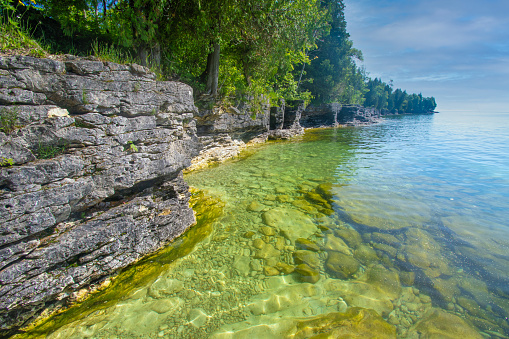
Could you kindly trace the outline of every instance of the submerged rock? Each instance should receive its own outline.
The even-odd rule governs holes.
[[[310,218],[298,210],[290,208],[278,207],[265,212],[262,216],[263,222],[267,225],[279,229],[286,238],[291,240],[294,243],[299,238],[307,238],[318,231],[317,227]]]
[[[346,281],[334,279],[328,279],[324,285],[327,290],[340,295],[349,306],[354,307],[361,307],[375,310],[379,314],[386,317],[393,309],[393,298],[386,294],[376,286],[374,286],[367,282],[351,280]]]
[[[360,266],[358,261],[354,257],[337,252],[330,251],[325,265],[329,273],[333,276],[340,279],[348,279],[357,272]]]
[[[379,264],[369,267],[364,274],[363,279],[364,280],[377,288],[386,295],[393,299],[397,299],[401,294],[402,290],[399,276],[398,272],[394,269],[388,269]]]
[[[296,264],[301,264],[303,263],[316,268],[320,266],[320,260],[317,254],[317,253],[311,251],[305,250],[298,250],[293,253],[293,257]]]
[[[306,264],[302,263],[295,267],[295,272],[300,276],[300,280],[304,282],[313,283],[313,284],[319,281],[320,277],[320,273],[318,269],[314,267],[312,267]]]
[[[317,252],[320,250],[320,247],[314,242],[310,240],[303,238],[298,238],[295,243],[295,246],[300,249],[304,250],[308,250],[312,251]]]
[[[360,191],[356,188],[353,192],[351,187],[341,187],[338,203],[355,223],[382,230],[397,230],[409,227],[418,227],[430,221],[432,213],[429,206],[416,200],[411,200],[394,192],[382,192],[374,192],[367,190]],[[413,213],[408,213],[408,211],[413,211]]]
[[[255,212],[259,212],[265,209],[266,207],[266,206],[262,204],[257,201],[253,201],[247,206],[247,210],[250,211]]]
[[[326,243],[324,249],[330,251],[340,252],[347,255],[351,255],[352,251],[351,250],[341,238],[335,237],[335,236],[331,234],[327,234],[326,237]]]
[[[355,250],[354,255],[354,257],[359,260],[359,261],[365,265],[367,265],[374,262],[377,262],[379,259],[376,253],[370,246],[366,245],[361,245]]]
[[[448,338],[452,339],[463,338],[479,339],[483,338],[475,329],[464,320],[457,316],[435,308],[428,313],[425,318],[419,321],[416,325],[412,327],[408,333],[408,337],[429,338]]]

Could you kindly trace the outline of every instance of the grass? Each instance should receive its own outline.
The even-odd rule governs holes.
[[[137,63],[136,59],[133,57],[129,51],[126,51],[118,47],[113,44],[101,44],[97,39],[92,42],[92,49],[93,55],[103,61],[107,61],[116,63],[120,64],[124,64]]]
[[[39,142],[39,144],[37,148],[34,153],[38,159],[50,159],[55,157],[65,152],[68,146],[64,143],[46,144]]]
[[[47,56],[47,52],[36,40],[32,38],[32,35],[29,29],[20,18],[14,17],[13,18],[2,15],[0,17],[0,49],[3,53],[10,54],[16,54],[27,55],[40,58]]]
[[[0,111],[0,131],[5,132],[3,133],[9,134],[13,132],[16,128],[16,123],[18,116],[18,109],[15,107],[11,108],[5,108]]]

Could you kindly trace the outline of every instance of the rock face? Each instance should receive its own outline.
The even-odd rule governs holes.
[[[310,105],[305,111],[301,119],[302,126],[307,127],[334,126],[338,125],[338,115],[341,111],[342,105],[338,103],[334,103],[317,106]]]
[[[63,61],[25,57],[0,57],[0,111],[2,115],[0,137],[0,249],[0,336],[8,334],[32,319],[46,308],[58,307],[72,298],[72,293],[100,282],[113,273],[161,247],[182,233],[194,223],[193,211],[189,207],[189,193],[181,172],[200,151],[193,114],[197,114],[190,86],[174,82],[157,82],[153,73],[138,65],[124,65],[69,57]]]
[[[341,125],[355,126],[375,123],[380,120],[381,115],[379,111],[373,108],[368,108],[358,105],[342,105],[338,103],[334,103],[317,106],[311,105],[303,111],[300,123],[304,128],[323,127],[331,127]]]
[[[259,107],[258,112],[254,113],[248,97],[245,101],[240,101],[237,105],[233,106],[223,105],[220,103],[216,105],[213,98],[200,97],[196,104],[201,108],[193,113],[196,120],[198,137],[200,142],[203,146],[199,155],[193,159],[191,170],[197,169],[208,166],[211,163],[217,163],[236,156],[246,147],[246,143],[261,136],[260,141],[266,141],[266,133],[269,129],[269,120],[270,116],[268,102],[264,103]]]

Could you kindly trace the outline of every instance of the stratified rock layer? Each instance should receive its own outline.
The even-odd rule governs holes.
[[[0,167],[0,334],[6,334],[37,316],[43,309],[57,307],[72,298],[74,292],[98,282],[141,257],[158,249],[185,231],[195,220],[189,205],[188,188],[182,178],[181,172],[199,152],[193,115],[197,112],[190,87],[180,83],[155,81],[155,75],[139,65],[124,65],[69,57],[63,61],[25,57],[0,57],[0,112],[15,119],[8,127],[4,121],[0,133],[0,160],[12,162],[14,166]]]

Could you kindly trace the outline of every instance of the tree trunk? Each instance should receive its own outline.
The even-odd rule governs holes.
[[[220,51],[220,46],[218,42],[213,42],[213,51],[207,61],[207,81],[206,92],[214,96],[217,96],[218,84],[219,69]]]
[[[156,43],[151,49],[145,43],[137,48],[138,56],[140,60],[141,65],[146,67],[155,68],[159,69],[161,65],[161,51],[160,44]]]

